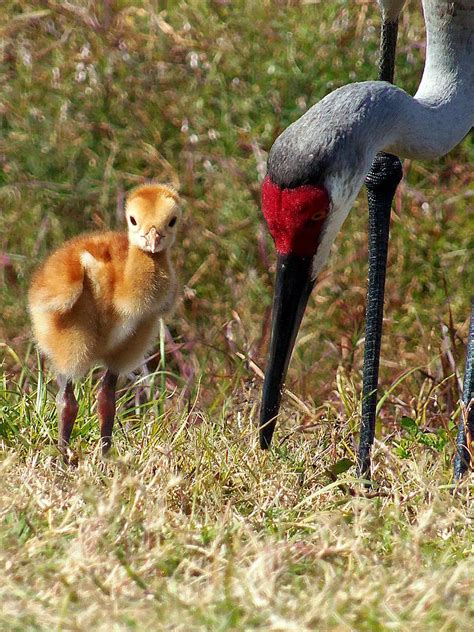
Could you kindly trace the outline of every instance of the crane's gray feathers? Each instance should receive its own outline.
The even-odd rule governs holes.
[[[375,81],[349,84],[329,94],[282,133],[271,148],[268,164],[268,172],[273,181],[280,186],[289,188],[307,184],[324,185],[331,191],[333,179],[339,187],[353,178],[359,182],[361,171],[365,175],[377,151],[384,150],[405,157],[420,159],[432,159],[444,155],[460,142],[474,124],[474,0],[423,0],[427,31],[427,58],[421,83],[414,98],[399,88],[385,82]],[[392,0],[383,3],[387,9],[393,9],[402,4]]]
[[[422,0],[427,28],[427,58],[421,83],[414,98],[399,88],[385,82],[375,81],[349,84],[328,95],[282,133],[271,148],[268,163],[268,173],[274,183],[283,188],[291,188],[307,184],[322,186],[328,191],[331,202],[331,211],[323,228],[318,249],[313,262],[313,276],[317,275],[329,256],[330,248],[352,205],[377,152],[386,151],[402,157],[421,159],[433,159],[445,154],[458,144],[474,125],[474,0]],[[396,0],[386,0],[382,3],[388,11],[402,5]]]
[[[384,82],[364,82],[350,84],[339,89],[328,95],[290,126],[278,137],[270,151],[268,162],[268,172],[274,182],[283,188],[291,188],[305,184],[326,185],[329,176],[342,176],[346,172],[353,172],[354,168],[362,163],[364,168],[369,166],[374,144],[367,132],[367,126],[376,127],[379,134],[390,129],[390,121],[385,120],[386,104],[393,98],[393,86]]]

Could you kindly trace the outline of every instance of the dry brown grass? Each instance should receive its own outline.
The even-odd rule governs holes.
[[[233,2],[115,2],[36,0],[6,0],[0,9],[1,46],[0,253],[1,316],[0,439],[2,482],[0,489],[0,629],[11,630],[385,630],[456,631],[473,627],[473,552],[472,477],[454,499],[450,487],[454,437],[473,277],[472,138],[436,164],[407,162],[393,217],[381,378],[384,397],[379,416],[373,490],[367,497],[345,468],[353,458],[359,417],[366,265],[366,200],[362,193],[313,295],[290,369],[287,395],[273,450],[267,454],[256,449],[256,422],[268,331],[274,259],[258,206],[259,184],[267,150],[278,132],[321,96],[344,82],[375,77],[378,13],[373,3]],[[26,288],[35,264],[64,239],[83,230],[120,225],[124,192],[147,176],[180,183],[186,217],[177,252],[184,295],[156,356],[141,373],[122,381],[115,457],[103,466],[96,454],[95,374],[77,387],[81,405],[74,441],[80,468],[65,469],[56,453],[55,387],[37,362],[31,344],[25,306]],[[424,39],[418,4],[412,2],[402,17],[398,84],[412,92],[421,74]]]
[[[77,471],[63,466],[47,447],[33,449],[15,444],[3,452],[1,491],[2,522],[0,563],[2,567],[0,627],[10,630],[164,629],[175,630],[306,630],[323,629],[346,630],[468,630],[473,617],[472,514],[468,508],[469,485],[453,500],[439,454],[417,447],[409,460],[398,458],[389,444],[377,444],[375,457],[377,488],[367,496],[358,494],[363,488],[346,474],[333,483],[327,473],[327,434],[323,428],[305,436],[294,435],[272,455],[257,450],[254,408],[232,419],[209,417],[192,424],[190,416],[169,411],[166,425],[147,412],[139,431],[128,428],[127,439],[118,435],[118,456],[104,465],[94,453],[84,454]],[[340,444],[348,440],[348,433],[342,433]]]

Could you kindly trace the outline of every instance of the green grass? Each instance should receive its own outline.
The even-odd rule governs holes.
[[[268,330],[275,255],[259,211],[259,184],[267,152],[277,134],[324,94],[346,82],[375,78],[379,16],[375,3],[225,2],[5,1],[0,9],[0,357],[2,364],[0,391],[0,629],[11,630],[327,630],[469,630],[473,616],[472,477],[454,498],[450,487],[455,425],[459,416],[457,375],[462,377],[470,295],[474,283],[472,193],[474,146],[470,137],[446,157],[433,163],[405,162],[405,177],[396,198],[390,250],[381,379],[384,395],[378,422],[373,491],[365,496],[352,468],[360,414],[367,238],[367,205],[361,192],[311,300],[290,368],[287,394],[273,449],[267,454],[257,448],[256,426]],[[77,469],[65,467],[56,452],[55,384],[32,347],[25,295],[32,270],[51,249],[77,232],[122,225],[123,194],[132,186],[151,176],[178,185],[183,198],[184,223],[175,252],[183,291],[164,346],[157,343],[155,361],[121,382],[114,454],[105,464],[97,455],[96,371],[77,387],[80,409],[72,443],[80,461]],[[418,4],[411,2],[401,21],[397,83],[412,93],[421,75],[424,35]]]
[[[363,489],[347,471],[337,476],[326,467],[344,453],[353,457],[350,430],[334,415],[306,436],[295,433],[269,453],[258,451],[255,430],[255,396],[229,396],[217,415],[196,408],[190,413],[176,401],[169,401],[158,415],[149,403],[137,414],[123,409],[129,393],[123,389],[113,458],[103,463],[97,454],[97,424],[86,403],[80,410],[73,444],[81,459],[78,469],[64,466],[52,447],[54,407],[45,382],[40,395],[18,388],[2,395],[4,448],[2,462],[0,559],[2,565],[0,629],[66,629],[280,630],[331,629],[386,630],[468,629],[474,614],[472,560],[474,540],[468,505],[469,486],[453,498],[447,480],[446,466],[450,449],[429,448],[412,436],[409,458],[401,458],[389,443],[376,443],[375,489],[367,496],[354,493]],[[87,403],[92,391],[90,383],[80,391]],[[340,426],[338,437],[327,428]]]

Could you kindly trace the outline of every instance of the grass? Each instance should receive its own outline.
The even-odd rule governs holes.
[[[472,554],[474,543],[467,487],[454,499],[447,484],[444,453],[412,440],[409,458],[401,458],[390,445],[378,443],[375,456],[377,488],[367,496],[353,494],[360,487],[347,472],[337,477],[327,467],[338,454],[351,454],[351,432],[334,417],[327,421],[341,430],[338,438],[323,424],[303,438],[295,433],[268,454],[257,450],[255,432],[255,397],[228,397],[218,414],[182,410],[174,403],[157,416],[150,402],[138,414],[122,412],[116,434],[116,456],[104,464],[93,449],[98,436],[86,403],[80,411],[74,445],[81,456],[78,470],[63,466],[51,446],[55,411],[44,382],[42,395],[11,392],[2,466],[0,556],[4,570],[0,590],[2,602],[1,627],[10,630],[62,629],[285,630],[335,629],[382,630],[468,629],[472,615]],[[27,427],[18,427],[18,420],[29,416]],[[92,387],[88,383],[82,393],[86,401]],[[127,399],[128,391],[122,391],[121,403]]]
[[[367,242],[365,197],[362,192],[313,295],[292,362],[282,417],[273,449],[267,454],[257,448],[256,428],[274,271],[274,253],[259,211],[259,186],[267,152],[275,136],[317,99],[341,84],[375,77],[379,17],[374,3],[226,2],[74,2],[5,0],[0,11],[0,165],[0,245],[1,339],[0,434],[2,485],[0,489],[0,630],[160,629],[181,630],[469,630],[473,615],[472,477],[453,498],[449,485],[473,276],[472,171],[474,147],[470,137],[446,157],[433,163],[404,162],[405,178],[397,194],[392,230],[381,375],[382,400],[374,459],[374,491],[364,496],[351,468],[359,423]],[[72,441],[80,461],[77,469],[64,467],[56,452],[55,385],[31,345],[25,297],[32,270],[51,248],[80,231],[122,225],[123,194],[128,188],[150,176],[177,184],[184,199],[185,224],[175,253],[184,291],[176,315],[157,342],[155,357],[136,373],[121,380],[114,455],[103,464],[96,452],[98,434],[95,405],[98,371],[76,386],[81,408]],[[413,93],[422,69],[424,33],[417,3],[410,3],[401,24],[397,83]]]

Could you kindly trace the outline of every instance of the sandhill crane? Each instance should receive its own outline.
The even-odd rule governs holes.
[[[264,384],[260,420],[260,443],[262,448],[269,448],[280,404],[281,392],[291,354],[308,299],[318,274],[326,262],[331,247],[362,185],[377,152],[383,151],[414,159],[432,159],[444,155],[460,142],[474,124],[474,0],[423,0],[427,37],[426,61],[422,80],[414,98],[395,86],[380,81],[349,84],[329,94],[281,134],[274,143],[269,154],[267,175],[262,186],[262,209],[278,253],[270,348]],[[374,274],[379,295],[373,306],[369,281],[368,314],[373,314],[375,306],[379,313],[372,323],[376,329],[371,358],[365,357],[373,369],[370,379],[376,390],[381,319],[385,263]],[[370,451],[374,431],[376,394],[364,389],[364,401],[372,403],[363,421],[359,459],[359,473],[370,476]],[[398,181],[395,166],[391,191],[380,190],[376,177],[373,183],[374,202],[389,208]],[[380,1],[386,23],[396,22],[403,0]],[[385,227],[374,219],[373,234],[381,232],[381,240],[375,237],[370,256],[376,257],[379,244],[388,238],[388,218]],[[472,377],[466,376],[465,398],[473,395]],[[460,469],[465,468],[466,459],[461,457],[463,450],[458,447],[457,462]],[[458,445],[465,446],[467,433],[460,426]],[[387,28],[385,37],[396,37],[396,29]],[[375,164],[371,171],[375,176],[379,165]]]

